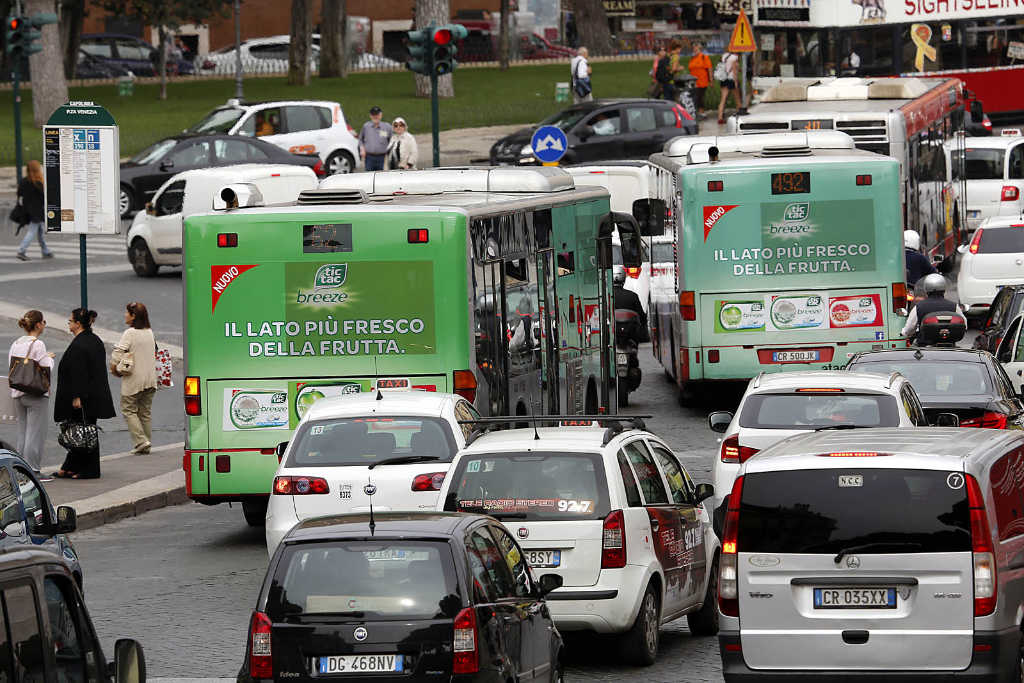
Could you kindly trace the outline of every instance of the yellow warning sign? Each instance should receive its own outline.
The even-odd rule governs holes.
[[[737,22],[731,36],[728,51],[733,53],[744,52],[753,52],[756,50],[751,26],[745,12],[741,9]]]

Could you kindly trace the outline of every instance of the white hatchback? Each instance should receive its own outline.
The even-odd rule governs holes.
[[[439,490],[456,452],[463,446],[470,427],[458,422],[480,417],[473,406],[461,396],[427,391],[392,391],[384,390],[318,400],[305,412],[290,442],[278,448],[284,452],[273,483],[266,519],[266,537],[268,552],[271,556],[282,538],[298,521],[326,515],[369,511],[368,484],[377,488],[373,496],[374,511],[414,511],[435,509]]]
[[[927,426],[928,422],[919,398],[909,381],[899,373],[889,375],[835,371],[809,371],[771,374],[761,373],[750,381],[735,414],[723,411],[711,413],[708,419],[711,430],[723,433],[720,450],[713,464],[716,509],[730,492],[741,464],[758,452],[792,436],[810,431],[875,427],[906,427]]]
[[[1019,213],[1014,216],[998,216],[985,219],[976,230],[969,245],[960,247],[960,264],[957,282],[957,292],[961,306],[968,315],[978,316],[987,312],[1000,288],[1005,285],[1024,284],[1024,217]]]
[[[962,174],[965,180],[965,204],[968,232],[975,230],[984,219],[994,216],[1020,216],[1024,206],[1024,138],[1018,134],[987,137],[968,137],[963,139],[964,152],[959,152],[960,140],[953,140],[945,145],[952,180],[959,180],[960,157],[963,153]]]

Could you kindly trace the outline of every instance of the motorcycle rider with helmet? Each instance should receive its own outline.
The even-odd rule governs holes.
[[[625,309],[633,311],[637,314],[636,324],[630,325],[629,330],[630,338],[638,344],[650,341],[647,318],[637,294],[625,288],[626,274],[625,267],[617,265],[613,267],[613,309]]]
[[[947,285],[945,277],[937,273],[932,273],[925,276],[923,280],[923,288],[926,294],[925,298],[917,300],[907,319],[906,323],[901,334],[911,342],[917,335],[919,330],[919,322],[932,313],[953,311],[963,316],[963,312],[959,305],[945,298],[945,292]]]
[[[920,252],[921,237],[917,231],[907,229],[904,233],[906,279],[906,283],[912,288],[920,278],[938,272],[926,256]]]

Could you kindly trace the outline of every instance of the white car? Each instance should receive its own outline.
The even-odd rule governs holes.
[[[203,120],[186,131],[192,133],[220,133],[257,137],[296,154],[317,154],[323,162],[327,174],[348,173],[354,171],[359,149],[355,132],[347,123],[341,106],[337,101],[289,100],[248,103],[235,99],[229,99],[226,104],[213,110]]]
[[[899,373],[889,375],[835,371],[808,371],[770,374],[761,373],[750,381],[735,414],[723,411],[711,413],[708,419],[712,430],[723,434],[719,453],[713,464],[716,509],[729,493],[742,463],[760,451],[789,437],[810,431],[872,427],[912,427],[929,425],[922,406],[909,380]]]
[[[175,174],[159,188],[145,210],[136,214],[126,235],[125,242],[129,261],[138,277],[153,277],[161,266],[182,266],[182,231],[184,218],[195,213],[205,213],[213,208],[214,197],[227,185],[241,183],[250,185],[258,191],[266,204],[294,202],[301,191],[316,188],[319,181],[312,170],[303,166],[278,164],[242,164],[242,165],[190,170]]]
[[[268,552],[271,556],[282,538],[298,521],[325,515],[368,512],[370,502],[364,488],[370,483],[377,488],[373,500],[374,512],[435,510],[439,490],[456,452],[463,446],[471,427],[458,422],[480,417],[471,403],[457,395],[418,390],[404,391],[383,389],[346,395],[340,386],[341,396],[314,400],[303,415],[291,441],[284,447],[280,465],[276,473],[266,514],[266,539]],[[389,379],[387,384],[410,383],[409,379]]]
[[[961,306],[969,316],[977,317],[987,312],[999,289],[1004,285],[1024,284],[1024,217],[1019,213],[1013,216],[1002,216],[986,218],[976,229],[969,245],[960,246],[960,263],[957,281],[957,292]]]
[[[439,509],[491,514],[516,536],[532,567],[562,576],[564,586],[545,597],[559,631],[588,631],[621,636],[624,654],[639,665],[652,664],[657,655],[660,625],[686,615],[693,635],[714,635],[717,631],[715,579],[719,545],[704,501],[714,494],[709,484],[695,485],[666,443],[636,422],[629,428],[625,418],[594,426],[530,428],[472,434],[469,445],[457,455],[440,495]]]
[[[290,37],[286,35],[247,39],[239,45],[244,73],[267,73],[286,72],[288,68]],[[233,43],[225,47],[210,53],[199,59],[197,63],[203,73],[226,74],[233,74],[236,67],[236,51]],[[314,42],[311,46],[311,69],[317,69],[319,62],[319,46]]]
[[[959,145],[964,145],[963,175],[966,180],[966,197],[964,198],[968,231],[974,231],[984,219],[994,216],[1020,216],[1024,206],[1024,137],[1017,135],[985,137],[969,137],[945,143],[952,180],[959,180],[960,156]]]

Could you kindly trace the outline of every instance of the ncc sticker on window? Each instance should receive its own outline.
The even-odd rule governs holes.
[[[838,475],[838,487],[842,488],[857,487],[863,487],[863,475]]]

